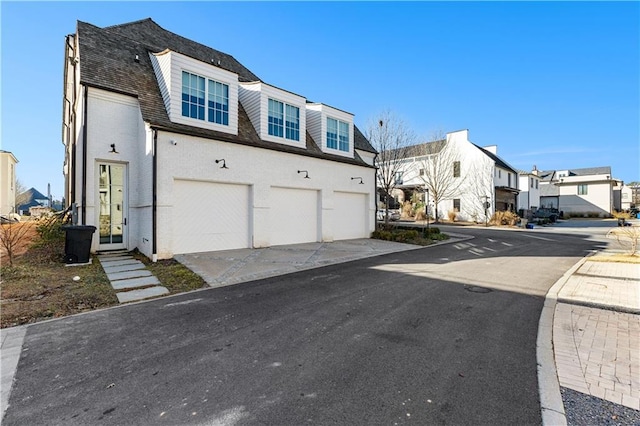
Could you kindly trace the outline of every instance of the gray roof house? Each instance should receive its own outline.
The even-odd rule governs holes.
[[[326,104],[309,101],[302,95],[266,83],[232,56],[166,30],[150,19],[102,28],[78,21],[76,32],[66,37],[62,137],[65,148],[65,198],[78,209],[78,223],[97,226],[91,250],[100,251],[137,248],[152,259],[172,258],[173,254],[368,237],[375,225],[375,168],[373,163],[376,152],[354,123],[354,115]],[[357,185],[356,177],[362,177],[365,185]]]

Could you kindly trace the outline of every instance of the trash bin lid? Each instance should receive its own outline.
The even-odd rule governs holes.
[[[87,225],[62,225],[61,228],[64,231],[88,231],[95,232],[96,228],[95,226]]]

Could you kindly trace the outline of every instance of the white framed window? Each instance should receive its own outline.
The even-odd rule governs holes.
[[[229,124],[229,87],[227,84],[212,80],[190,72],[182,70],[182,116],[185,117],[228,126]]]
[[[580,184],[579,186],[578,184],[577,193],[579,195],[587,195],[588,193],[588,185],[586,184]]]
[[[328,148],[334,149],[345,152],[349,152],[349,123],[329,117],[327,117],[327,131],[326,135],[327,139],[326,143]]]
[[[268,135],[295,141],[300,141],[300,117],[299,108],[295,106],[274,99],[268,98]]]

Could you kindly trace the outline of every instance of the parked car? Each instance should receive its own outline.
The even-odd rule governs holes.
[[[557,221],[560,216],[558,209],[552,208],[538,208],[533,214],[533,219],[547,219],[553,223]]]
[[[389,211],[388,209],[389,215],[389,220],[394,221],[396,221],[400,219],[400,215],[399,211],[390,209]],[[377,220],[382,221],[386,220],[385,219],[385,211],[384,209],[382,210],[378,210],[377,213]]]

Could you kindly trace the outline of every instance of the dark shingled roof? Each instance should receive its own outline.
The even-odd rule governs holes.
[[[611,176],[611,166],[604,166],[602,167],[583,168],[575,169],[566,169],[568,176],[580,176],[603,175],[607,175]],[[551,181],[555,180],[559,178],[558,173],[560,171],[564,172],[564,168],[563,170],[540,171],[540,175],[543,181]]]
[[[485,154],[495,161],[496,166],[498,166],[504,169],[511,171],[515,174],[519,173],[518,172],[499,157],[486,149],[474,144],[473,145],[475,146],[479,149]]]
[[[125,24],[102,28],[79,21],[77,25],[80,65],[80,84],[133,96],[138,99],[143,119],[153,127],[162,130],[257,147],[370,167],[355,152],[354,159],[324,153],[307,131],[306,138],[306,149],[264,141],[260,139],[244,108],[239,103],[238,114],[238,135],[234,135],[187,125],[174,123],[169,119],[152,65],[149,53],[157,53],[168,49],[238,74],[240,82],[261,81],[258,77],[240,63],[232,56],[208,47],[163,29],[149,18]],[[376,152],[354,124],[354,148],[368,152]]]

